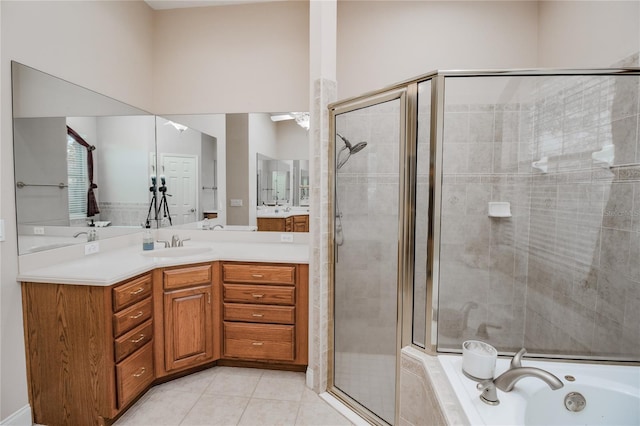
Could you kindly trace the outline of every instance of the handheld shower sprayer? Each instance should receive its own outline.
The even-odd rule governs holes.
[[[350,141],[339,133],[336,131],[336,135],[343,141],[345,145],[339,152],[337,156],[337,169],[340,169],[347,162],[351,155],[356,153],[364,149],[367,145],[367,141],[362,141],[352,145]]]

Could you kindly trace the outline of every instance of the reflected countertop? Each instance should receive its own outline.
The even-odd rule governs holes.
[[[276,209],[272,207],[268,207],[266,208],[258,208],[256,214],[256,218],[285,218],[293,216],[309,215],[309,207],[294,207],[289,209],[289,210],[281,208]]]
[[[162,257],[162,245],[156,242],[154,251],[143,251],[141,243],[104,251],[94,254],[76,257],[65,261],[53,262],[46,266],[29,268],[22,268],[17,278],[19,282],[32,282],[100,286],[109,286],[156,268],[216,261],[236,261],[259,262],[294,263],[307,264],[309,261],[308,244],[255,241],[230,241],[228,237],[221,241],[207,241],[197,240],[184,242],[184,248],[206,248],[206,250],[191,250],[195,253],[184,256],[170,257]],[[231,232],[214,234],[231,234]]]

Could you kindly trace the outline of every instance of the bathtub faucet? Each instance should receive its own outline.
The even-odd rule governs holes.
[[[521,367],[521,357],[527,352],[523,347],[514,357],[511,362],[510,368],[495,379],[482,381],[477,385],[477,389],[481,391],[480,399],[484,402],[490,405],[499,405],[496,388],[506,392],[512,391],[516,383],[521,379],[527,377],[535,377],[545,382],[553,391],[563,387],[562,381],[557,377],[548,371],[534,367]]]

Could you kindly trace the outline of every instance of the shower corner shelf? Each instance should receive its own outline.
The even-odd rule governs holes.
[[[505,218],[512,217],[510,206],[510,202],[488,202],[488,216],[496,218]]]

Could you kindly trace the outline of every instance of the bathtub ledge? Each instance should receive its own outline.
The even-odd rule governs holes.
[[[424,381],[428,381],[425,385],[433,389],[438,405],[447,425],[471,425],[448,379],[444,370],[437,357],[426,354],[412,347],[404,347],[402,350],[402,368],[414,374]]]

